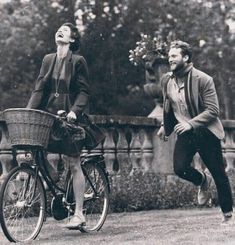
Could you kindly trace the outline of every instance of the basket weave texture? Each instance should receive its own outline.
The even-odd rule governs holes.
[[[46,112],[38,110],[21,108],[15,108],[13,109],[8,109],[3,111],[3,115],[6,122],[8,128],[9,136],[12,146],[37,146],[45,148],[48,146],[49,139],[50,133],[51,128],[55,119],[54,116]]]

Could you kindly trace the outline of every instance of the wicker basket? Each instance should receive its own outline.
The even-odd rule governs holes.
[[[47,147],[51,128],[55,119],[54,116],[46,112],[38,110],[21,108],[14,108],[12,109],[8,109],[3,111],[3,115],[6,122],[8,128],[9,136],[12,146],[37,146],[45,148]]]

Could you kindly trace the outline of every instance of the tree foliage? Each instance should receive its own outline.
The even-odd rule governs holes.
[[[0,38],[1,46],[0,53],[1,57],[0,62],[0,68],[1,72],[0,81],[0,91],[1,95],[0,100],[0,105],[1,109],[12,107],[22,107],[26,106],[28,100],[34,85],[35,80],[38,75],[42,59],[45,54],[50,52],[55,51],[54,36],[55,31],[61,23],[68,19],[67,12],[63,7],[63,15],[60,14],[60,9],[53,7],[51,0],[45,0],[41,1],[33,0],[34,1],[11,0],[7,4],[0,6]]]
[[[205,71],[214,77],[222,108],[222,115],[226,118],[233,118],[235,108],[233,98],[235,89],[234,80],[235,37],[229,30],[227,23],[234,18],[234,0],[213,0],[209,1],[193,0],[163,0],[159,1],[151,0],[89,0],[45,0],[41,1],[33,0],[12,0],[0,7],[0,31],[1,51],[0,67],[1,71],[0,84],[0,91],[2,95],[0,101],[1,108],[20,106],[24,106],[28,99],[40,67],[42,57],[47,53],[55,50],[54,39],[54,33],[57,27],[64,22],[76,20],[78,26],[83,33],[82,42],[83,46],[81,52],[87,60],[89,66],[91,82],[91,112],[97,114],[113,114],[146,115],[153,109],[154,103],[143,91],[142,87],[144,83],[144,68],[140,66],[133,66],[128,59],[129,50],[133,49],[143,33],[151,36],[160,37],[167,42],[176,38],[185,40],[194,46],[194,60],[195,66]]]
[[[139,40],[142,32],[143,33],[157,37],[161,36],[164,40],[182,39],[192,44],[194,48],[195,66],[207,72],[214,77],[222,107],[222,112],[224,117],[232,117],[233,113],[232,106],[233,101],[232,96],[234,89],[232,82],[234,70],[234,62],[230,62],[234,57],[234,41],[225,21],[230,13],[233,5],[231,1],[189,1],[171,0],[173,1],[133,0],[126,1],[123,8],[124,1],[113,1],[100,3],[99,9],[105,9],[108,5],[110,10],[108,14],[101,11],[99,16],[97,15],[93,22],[87,26],[87,31],[84,38],[86,46],[94,48],[84,50],[94,66],[91,65],[91,69],[95,75],[94,81],[100,81],[105,86],[100,89],[106,89],[105,97],[108,102],[103,101],[101,105],[95,104],[97,110],[103,110],[104,113],[126,112],[131,113],[133,104],[127,104],[128,98],[136,102],[136,106],[140,109],[139,114],[144,112],[142,105],[146,105],[145,101],[141,101],[139,105],[141,89],[133,95],[133,90],[127,89],[142,85],[144,80],[142,67],[131,67],[126,58],[129,50],[135,48],[135,42]],[[100,82],[95,83],[95,97],[96,101],[100,95],[96,86],[100,86]],[[119,6],[119,12],[111,11],[114,6]],[[107,68],[102,73],[98,74],[102,66]],[[95,62],[96,58],[99,61],[103,60],[103,63]],[[230,56],[226,56],[226,52],[230,52]],[[107,86],[111,81],[112,85],[107,88]],[[117,100],[109,100],[114,97]]]

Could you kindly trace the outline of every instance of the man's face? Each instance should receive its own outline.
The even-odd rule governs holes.
[[[66,26],[61,26],[57,31],[55,35],[55,42],[58,44],[69,44],[69,43],[74,41],[71,37],[71,31],[70,27]]]
[[[169,51],[168,55],[168,59],[171,71],[177,71],[184,67],[187,64],[188,56],[184,56],[184,58],[181,53],[181,49],[179,48],[171,48]]]

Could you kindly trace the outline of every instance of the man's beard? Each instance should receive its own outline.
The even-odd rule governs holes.
[[[183,69],[185,66],[185,64],[184,63],[181,63],[177,64],[174,70],[171,71],[174,73],[176,73]]]

